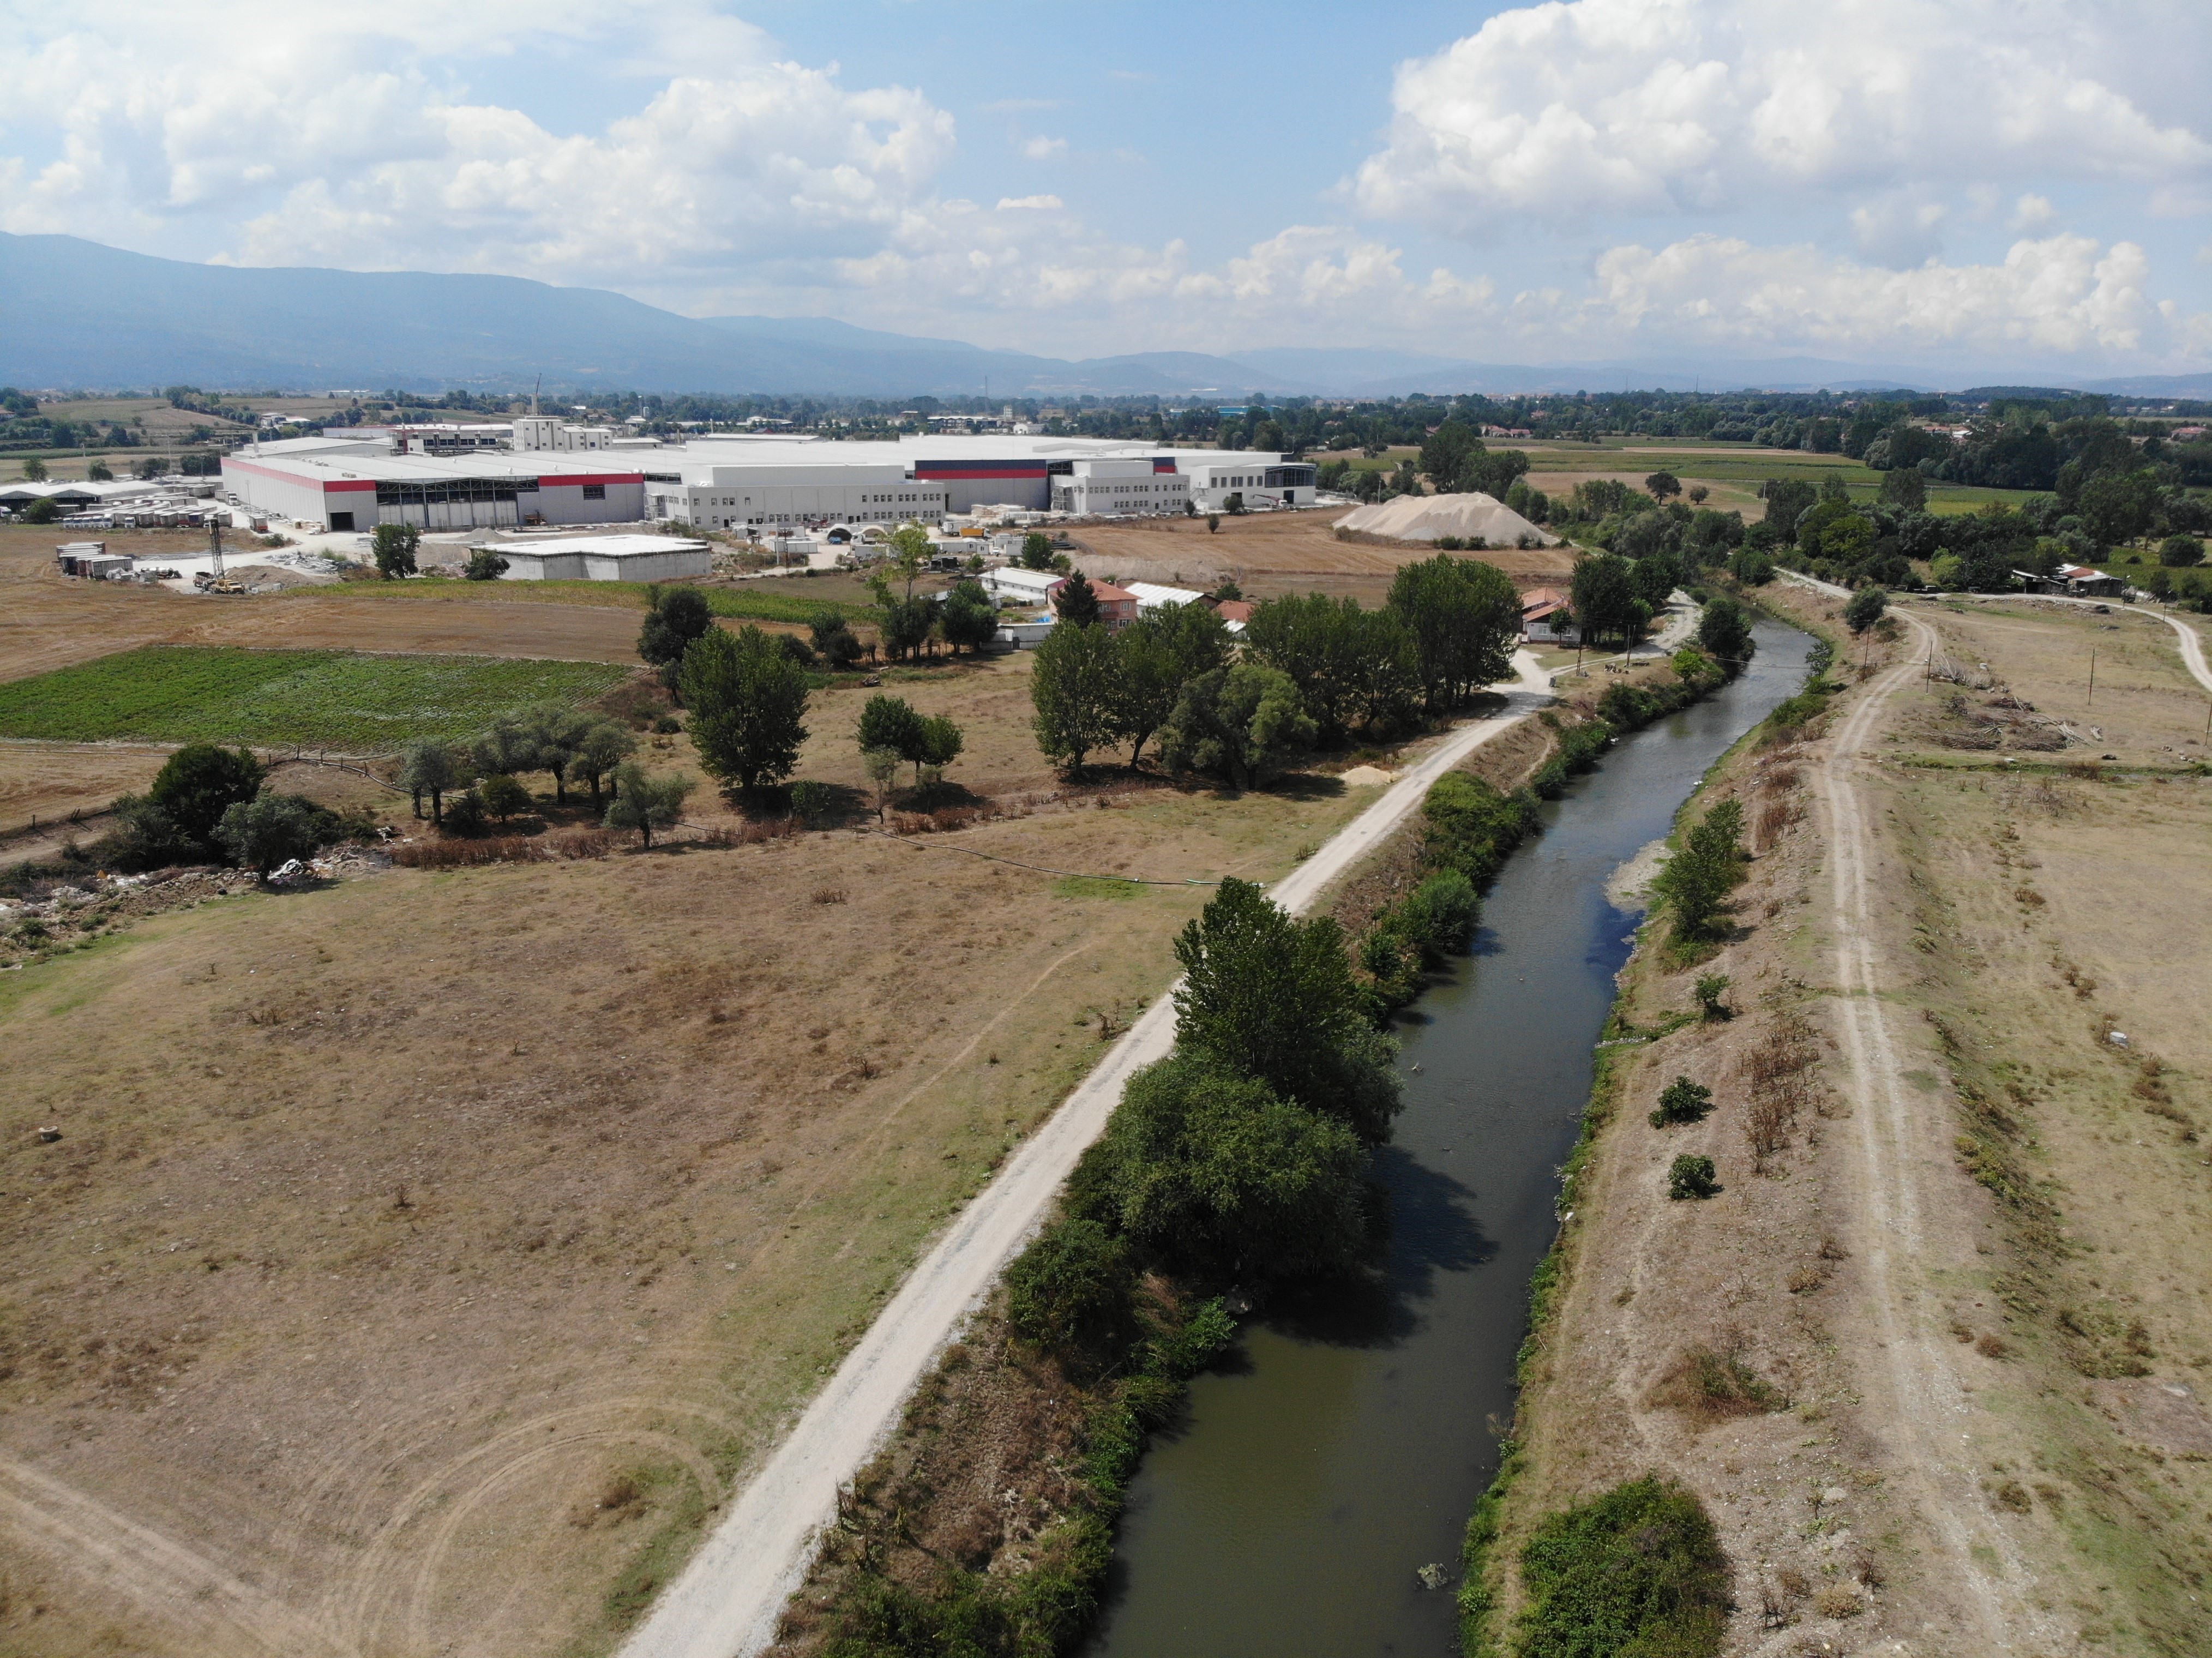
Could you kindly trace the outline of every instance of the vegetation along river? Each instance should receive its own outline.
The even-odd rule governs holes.
[[[1488,896],[1474,954],[1410,1010],[1401,1025],[1406,1108],[1376,1164],[1394,1205],[1386,1268],[1374,1282],[1267,1308],[1224,1365],[1194,1383],[1187,1427],[1155,1442],[1132,1487],[1094,1658],[1364,1658],[1364,1655],[1448,1655],[1457,1650],[1454,1594],[1462,1533],[1472,1505],[1494,1474],[1498,1430],[1512,1411],[1511,1370],[1525,1327],[1527,1284],[1556,1230],[1557,1171],[1571,1149],[1592,1080],[1593,1056],[1638,918],[1607,900],[1607,875],[1660,835],[1709,765],[1805,680],[1811,638],[1761,620],[1752,666],[1715,695],[1623,740],[1544,814],[1544,830],[1512,856]],[[1426,1590],[1416,1572],[1440,1562],[1449,1581]]]

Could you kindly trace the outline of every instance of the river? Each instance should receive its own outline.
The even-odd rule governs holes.
[[[1373,1283],[1273,1305],[1251,1323],[1229,1361],[1194,1382],[1185,1426],[1157,1440],[1132,1486],[1093,1658],[1339,1658],[1456,1653],[1455,1586],[1462,1532],[1474,1503],[1496,1472],[1498,1430],[1510,1415],[1513,1359],[1525,1331],[1527,1284],[1556,1231],[1557,1170],[1571,1150],[1592,1078],[1593,1056],[1638,918],[1607,901],[1604,882],[1614,869],[1660,835],[1711,762],[1804,682],[1811,638],[1761,620],[1753,666],[1717,695],[1622,741],[1543,815],[1543,831],[1514,854],[1488,896],[1474,950],[1401,1019],[1406,1108],[1376,1169],[1391,1193],[1393,1220],[1386,1269]],[[1451,1584],[1425,1590],[1415,1574],[1431,1562],[1444,1565]]]

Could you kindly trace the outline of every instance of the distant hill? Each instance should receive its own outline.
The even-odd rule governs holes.
[[[1163,350],[1072,361],[871,330],[823,318],[684,317],[613,293],[504,276],[208,265],[135,254],[70,236],[0,234],[0,382],[36,388],[198,385],[210,389],[362,386],[420,391],[526,388],[542,374],[549,389],[878,397],[1147,395],[1239,403],[1256,393],[1375,397],[1623,390],[1928,390],[1928,373],[1813,359],[1602,361],[1549,366],[1500,364],[1388,349],[1297,346],[1239,351],[1234,357]],[[2138,395],[2212,397],[2212,375],[2081,382],[2083,389]]]

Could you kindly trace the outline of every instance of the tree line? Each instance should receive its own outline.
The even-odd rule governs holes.
[[[1519,630],[1520,598],[1510,580],[1492,565],[1443,555],[1401,569],[1381,609],[1317,594],[1270,598],[1255,604],[1238,651],[1219,614],[1203,604],[1158,607],[1116,634],[1084,616],[1087,584],[1073,578],[1060,595],[1061,619],[1039,647],[1032,680],[1035,732],[1042,751],[1071,770],[1080,770],[1094,754],[1126,743],[1131,766],[1140,764],[1148,741],[1164,770],[1211,775],[1237,788],[1256,786],[1283,773],[1305,750],[1363,735],[1392,735],[1453,708],[1506,675]]]

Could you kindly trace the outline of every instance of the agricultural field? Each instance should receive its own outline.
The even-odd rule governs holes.
[[[627,676],[624,669],[607,665],[495,658],[358,654],[322,651],[264,651],[222,647],[151,646],[0,685],[0,737],[70,743],[115,739],[328,747],[364,753],[390,752],[416,737],[462,738],[483,728],[494,714],[538,701],[579,702],[605,694]]]
[[[455,580],[421,580],[399,581],[366,581],[288,588],[284,598],[324,601],[374,599],[482,604],[566,604],[644,610],[647,605],[647,583],[555,580],[489,585]],[[865,583],[842,574],[835,576],[770,578],[723,584],[696,583],[714,615],[730,619],[800,626],[823,610],[831,610],[854,623],[872,622],[876,609]],[[935,591],[950,584],[944,578],[917,584],[917,591]]]
[[[1354,597],[1370,607],[1382,601],[1399,568],[1434,555],[1429,548],[1339,541],[1334,531],[1342,510],[1321,509],[1222,517],[1218,532],[1209,532],[1205,519],[1167,518],[1085,525],[1072,533],[1077,562],[1088,576],[1212,588],[1225,580],[1236,580],[1249,599],[1316,591]],[[1571,554],[1560,549],[1506,550],[1466,554],[1498,566],[1525,587],[1560,579],[1571,570]]]
[[[299,892],[233,896],[113,926],[87,945],[0,976],[12,1085],[0,1111],[0,1496],[6,1558],[0,1649],[32,1658],[99,1649],[198,1655],[605,1653],[936,1231],[1176,970],[1170,943],[1222,875],[1273,881],[1376,795],[1319,769],[1282,789],[1231,798],[1103,768],[1071,796],[1038,756],[1029,732],[1028,656],[891,672],[888,687],[966,729],[951,794],[1001,814],[954,837],[826,831],[753,846],[711,846],[698,833],[744,821],[704,789],[685,808],[686,830],[652,852],[441,872],[403,867]],[[816,696],[799,774],[865,792],[854,728],[866,693],[842,688]],[[698,773],[684,737],[648,738],[642,756],[656,772]],[[388,822],[419,839],[404,798],[385,798]]]

